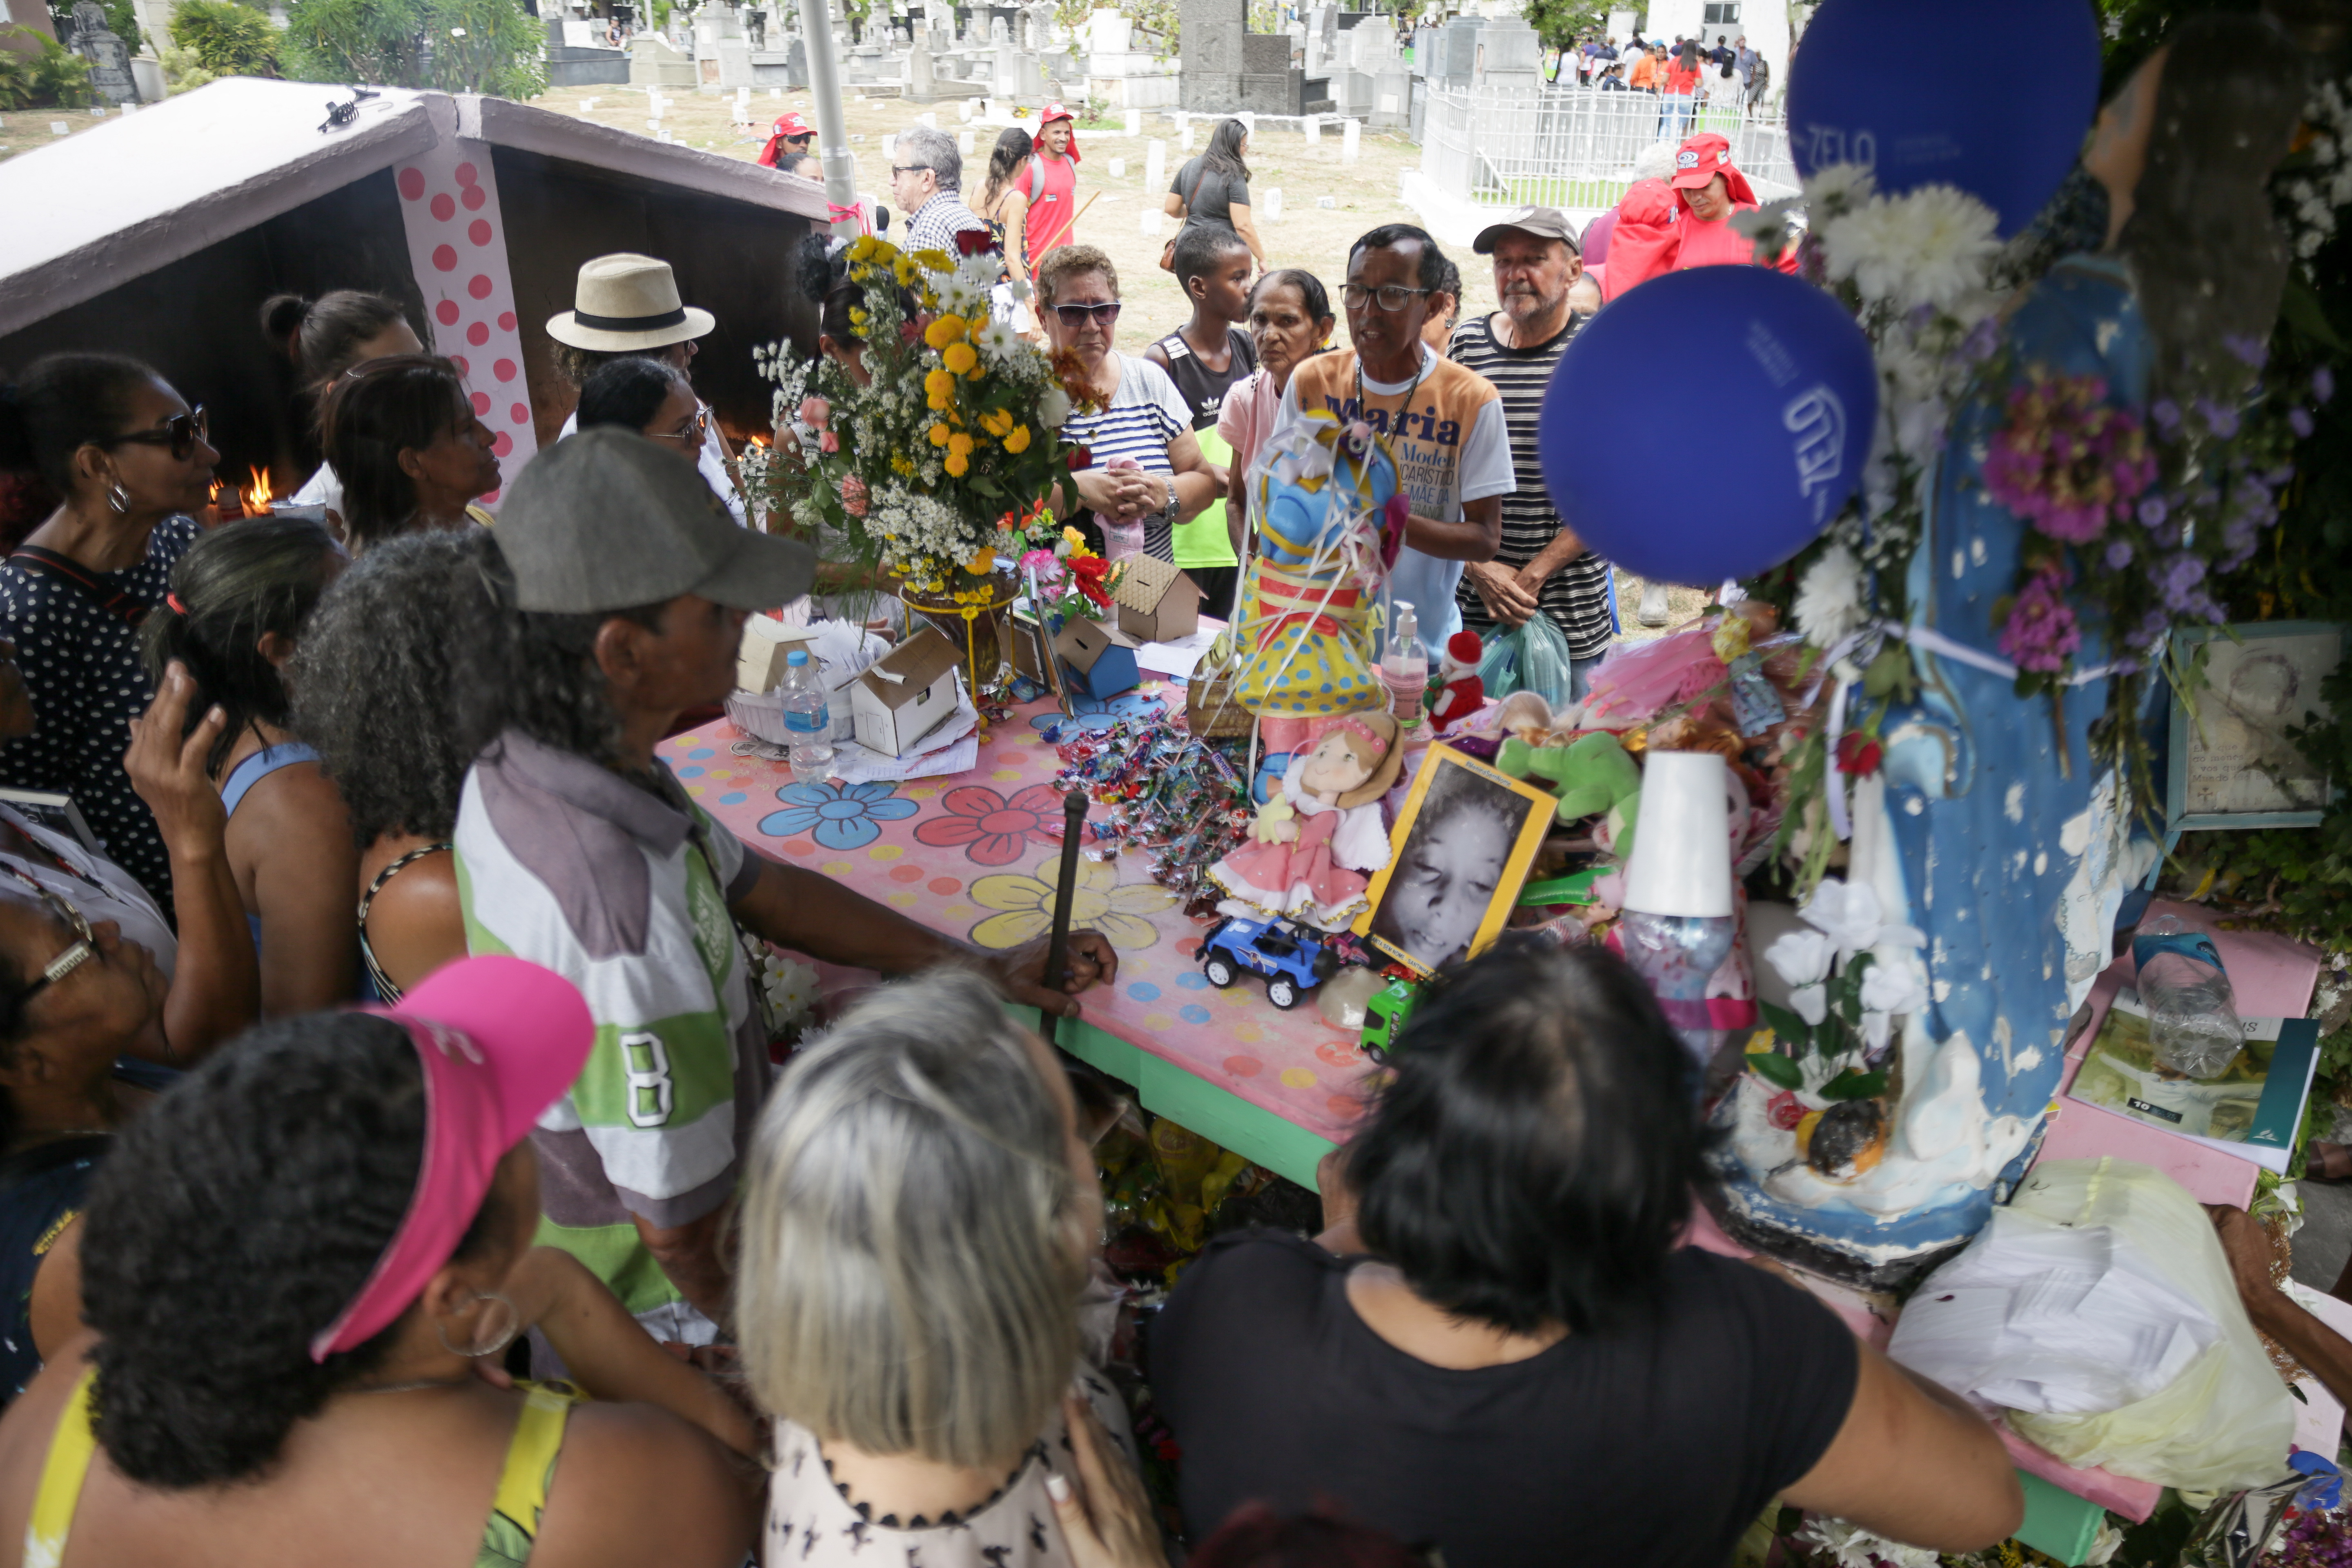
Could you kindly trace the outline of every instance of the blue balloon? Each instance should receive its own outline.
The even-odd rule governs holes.
[[[2037,214],[2072,167],[2096,110],[2101,62],[2097,27],[2089,0],[1823,0],[1801,37],[1790,69],[1787,120],[1793,162],[1802,177],[1841,162],[1872,166],[1881,192],[1898,193],[1932,183],[1950,184],[1976,196],[1998,212],[2001,235],[2012,235]]]
[[[1546,486],[1560,516],[1595,552],[1644,578],[1686,585],[1751,575],[1783,562],[1821,533],[1857,488],[1876,419],[1878,381],[1869,343],[1854,321],[1831,295],[1801,279],[1765,268],[1725,264],[1665,274],[1613,300],[1572,339],[1545,392],[1538,435]]]

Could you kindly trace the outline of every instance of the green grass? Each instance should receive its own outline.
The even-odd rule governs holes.
[[[1502,205],[1543,205],[1569,209],[1602,208],[1612,206],[1622,197],[1631,182],[1623,178],[1601,177],[1554,177],[1523,176],[1508,180],[1500,191],[1484,190],[1477,193],[1477,200]]]

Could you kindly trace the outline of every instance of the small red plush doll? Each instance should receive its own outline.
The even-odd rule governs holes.
[[[1485,692],[1478,670],[1484,651],[1480,637],[1466,628],[1455,631],[1448,640],[1440,664],[1444,692],[1432,715],[1435,726],[1442,730],[1478,710],[1485,703]]]

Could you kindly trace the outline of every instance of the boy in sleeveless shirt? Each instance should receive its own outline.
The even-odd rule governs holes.
[[[1188,407],[1204,455],[1223,471],[1230,462],[1231,450],[1215,432],[1226,391],[1257,369],[1254,342],[1241,325],[1246,319],[1253,254],[1235,232],[1213,224],[1191,225],[1178,240],[1172,263],[1177,279],[1193,303],[1192,316],[1183,327],[1154,342],[1144,355],[1166,372]],[[1202,591],[1206,612],[1223,616],[1234,601],[1237,559],[1223,508],[1213,508],[1173,530],[1174,560]]]

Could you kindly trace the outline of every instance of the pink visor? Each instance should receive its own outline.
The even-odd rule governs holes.
[[[362,1008],[405,1026],[422,1064],[426,1110],[424,1149],[416,1183],[400,1227],[356,1296],[310,1343],[313,1363],[362,1344],[397,1320],[451,1257],[479,1211],[501,1158],[525,1137],[543,1111],[570,1089],[587,1059],[595,1034],[590,1012],[574,986],[551,971],[512,956],[487,955],[462,960],[436,972],[406,994],[398,1009]]]

